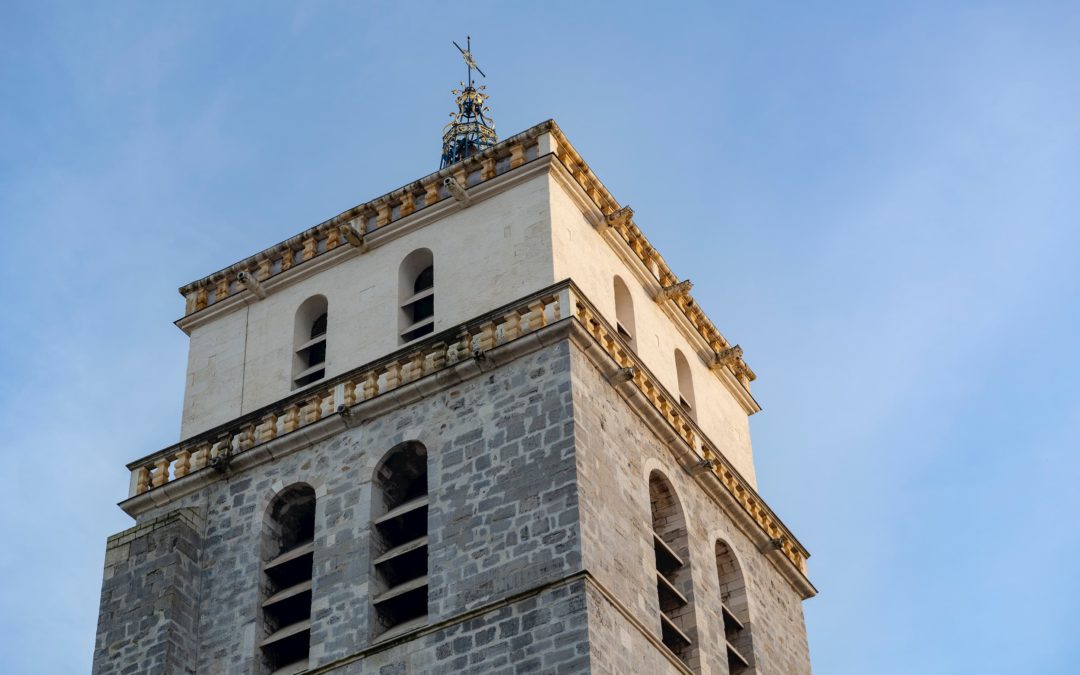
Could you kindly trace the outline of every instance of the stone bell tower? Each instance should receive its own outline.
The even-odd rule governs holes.
[[[94,663],[94,673],[405,673],[528,672],[801,674],[811,672],[801,602],[816,593],[806,574],[807,551],[757,493],[747,417],[759,411],[742,349],[725,339],[635,222],[632,210],[616,200],[552,120],[500,141],[469,99],[455,122],[491,129],[448,128],[440,170],[355,207],[180,289],[186,304],[177,325],[191,338],[180,442],[129,463],[130,492],[120,505],[136,525],[108,539]],[[458,97],[480,97],[471,81]]]

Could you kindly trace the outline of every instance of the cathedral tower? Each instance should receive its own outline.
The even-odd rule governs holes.
[[[458,672],[798,674],[811,672],[801,602],[816,593],[806,575],[807,552],[757,492],[747,418],[759,410],[742,350],[724,338],[640,229],[630,208],[616,201],[552,120],[498,142],[472,79],[458,94],[459,113],[443,138],[442,168],[181,288],[186,307],[177,325],[191,338],[180,442],[130,463],[130,493],[120,506],[137,524],[108,539],[94,665],[96,673],[397,673]]]

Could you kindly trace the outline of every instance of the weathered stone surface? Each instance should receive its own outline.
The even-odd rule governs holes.
[[[201,577],[198,562],[202,541],[203,521],[197,509],[182,508],[156,518],[146,519],[138,525],[110,538],[108,542],[93,666],[94,675],[110,675],[124,673],[172,674],[193,672],[199,624],[198,600]]]
[[[758,672],[792,675],[811,672],[800,596],[692,477],[691,470],[678,465],[670,453],[577,347],[572,350],[575,431],[583,564],[596,579],[624,607],[659,636],[660,618],[657,602],[648,482],[651,471],[660,471],[673,487],[687,523],[697,633],[703,673],[727,673],[718,573],[714,553],[717,539],[726,541],[738,559],[748,587],[750,618]],[[593,664],[614,663],[614,668],[597,672],[624,672],[625,654],[602,647],[605,643],[640,644],[639,631],[610,611],[599,609],[600,616],[612,615],[611,621],[590,621]],[[644,646],[630,650],[639,655]]]
[[[567,338],[458,385],[406,405],[297,452],[218,481],[141,517],[141,524],[109,541],[95,673],[145,672],[256,673],[261,564],[260,545],[267,508],[276,493],[297,482],[309,483],[317,492],[310,663],[326,672],[355,673],[560,672],[643,673],[681,672],[660,642],[647,475],[656,468],[672,483],[688,522],[697,629],[701,645],[702,673],[727,673],[713,545],[721,537],[732,547],[746,577],[758,673],[809,673],[809,665],[799,596],[674,459],[577,346]],[[427,447],[429,508],[429,595],[427,628],[381,644],[374,637],[370,532],[373,470],[388,450],[406,440],[418,440]]]

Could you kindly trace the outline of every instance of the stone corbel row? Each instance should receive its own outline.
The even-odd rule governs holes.
[[[551,120],[510,138],[479,154],[366,203],[356,206],[293,237],[210,276],[181,287],[179,291],[185,298],[185,317],[243,290],[250,290],[258,297],[252,286],[302,264],[345,243],[365,252],[365,235],[427,207],[450,198],[463,207],[469,204],[468,188],[484,182],[524,164],[531,149],[540,146],[542,135],[550,135]],[[239,280],[241,273],[248,280]]]
[[[608,378],[610,383],[620,389],[630,388],[649,404],[656,413],[670,425],[675,434],[696,457],[698,468],[713,473],[719,480],[726,492],[771,541],[776,541],[776,549],[805,576],[808,553],[780,521],[751,486],[711,443],[667,391],[637,359],[618,335],[581,295],[575,298],[574,315],[585,329],[612,359],[618,369]],[[726,358],[732,358],[737,347]]]
[[[578,183],[605,217],[598,227],[602,231],[616,231],[664,289],[680,285],[679,280],[633,220],[633,211],[628,207],[621,207],[568,141],[559,127],[551,123],[552,149],[567,171]],[[693,327],[712,348],[714,352],[721,352],[732,347],[687,291],[672,298]],[[732,370],[744,386],[756,378],[756,374],[747,366],[741,356],[733,363]]]
[[[130,495],[134,496],[163,486],[208,467],[224,473],[228,471],[232,457],[337,413],[341,414],[347,427],[353,423],[346,413],[351,406],[397,390],[405,385],[470,359],[483,362],[495,347],[529,336],[546,326],[568,316],[570,301],[570,285],[565,283],[518,302],[450,332],[451,340],[444,334],[374,363],[354,370],[269,406],[128,465],[132,475]],[[246,275],[246,282],[258,283]]]

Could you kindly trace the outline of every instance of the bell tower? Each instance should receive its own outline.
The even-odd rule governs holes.
[[[817,593],[807,577],[808,552],[757,492],[748,418],[759,411],[744,350],[724,336],[646,236],[630,207],[616,200],[553,120],[497,141],[467,39],[468,82],[456,92],[458,111],[443,134],[441,169],[356,206],[180,288],[185,303],[177,325],[190,339],[180,440],[128,463],[130,490],[119,505],[136,523],[108,540],[93,670],[101,675],[135,672],[221,674],[526,672],[808,674],[811,670],[801,602]]]

